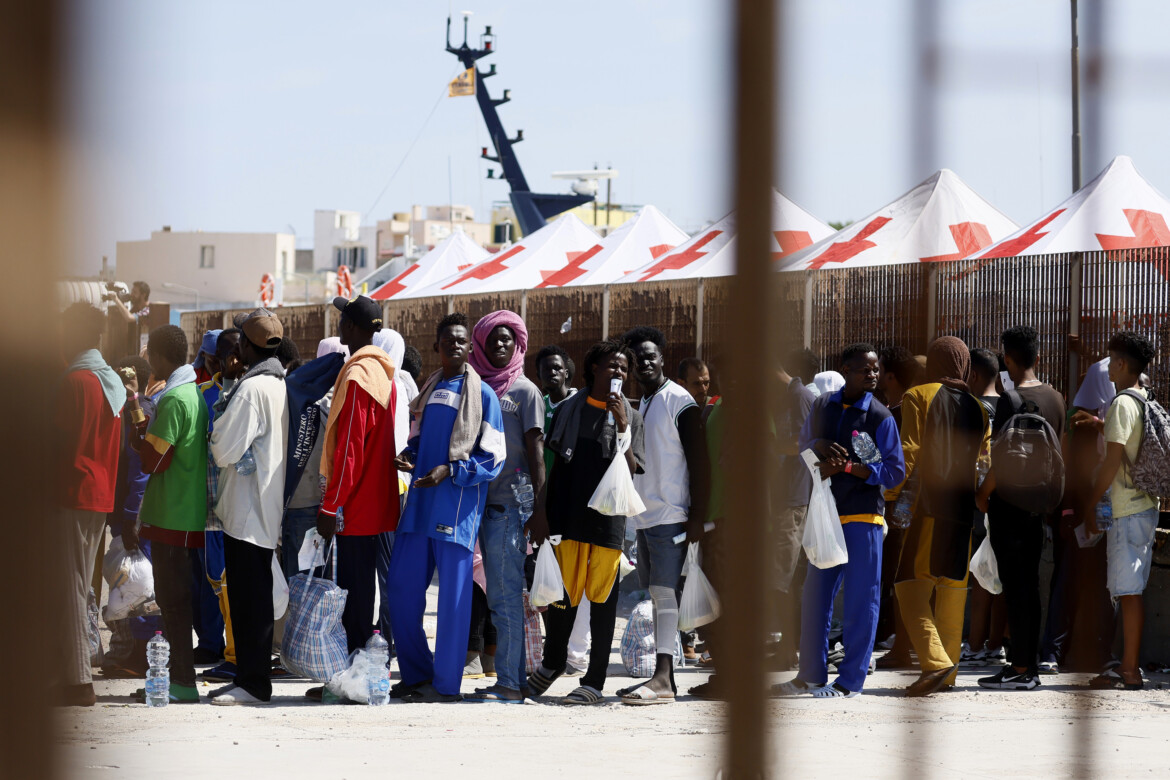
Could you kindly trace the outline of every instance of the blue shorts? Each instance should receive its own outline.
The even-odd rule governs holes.
[[[1140,595],[1145,589],[1150,574],[1153,546],[1158,519],[1158,508],[1151,508],[1136,514],[1114,518],[1112,527],[1106,532],[1107,552],[1107,587],[1113,601],[1123,596]]]

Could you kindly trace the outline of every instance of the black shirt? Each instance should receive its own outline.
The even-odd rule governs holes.
[[[1040,384],[1014,388],[1023,400],[1035,403],[1041,416],[1051,425],[1058,439],[1063,433],[1065,421],[1065,403],[1060,393],[1047,384]],[[993,419],[993,436],[997,435],[1010,418],[1021,410],[1013,408],[1009,394],[999,395]]]

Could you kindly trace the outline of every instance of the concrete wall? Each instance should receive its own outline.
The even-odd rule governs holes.
[[[264,273],[272,273],[279,281],[285,269],[293,270],[295,262],[295,238],[292,234],[274,233],[223,233],[154,231],[149,240],[117,242],[116,261],[119,278],[132,281],[142,279],[151,285],[153,298],[170,301],[180,308],[194,307],[195,295],[187,289],[168,289],[164,285],[168,283],[198,290],[201,304],[255,301],[258,297],[261,279]],[[212,247],[213,267],[200,267],[204,247]]]

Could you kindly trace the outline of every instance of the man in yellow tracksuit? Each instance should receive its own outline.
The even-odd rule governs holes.
[[[910,390],[903,396],[901,438],[908,477],[899,490],[913,490],[914,510],[897,573],[895,587],[901,615],[920,662],[921,677],[906,690],[908,696],[925,696],[955,682],[960,655],[962,628],[966,597],[972,525],[976,515],[977,461],[989,453],[990,427],[986,409],[967,389],[966,380],[970,365],[969,350],[961,340],[948,336],[934,340],[927,351],[927,382]]]

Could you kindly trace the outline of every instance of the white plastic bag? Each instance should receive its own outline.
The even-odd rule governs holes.
[[[818,568],[826,569],[847,563],[848,557],[842,525],[830,487],[829,479],[821,479],[819,471],[816,467],[817,458],[810,448],[800,453],[813,475],[813,484],[802,543],[810,564]]]
[[[690,631],[710,623],[717,619],[721,613],[720,599],[700,567],[698,543],[691,543],[688,548],[686,566],[687,570],[685,583],[679,604],[678,623],[680,631]]]
[[[970,563],[970,571],[982,587],[993,595],[1002,593],[1002,583],[999,577],[997,561],[990,540],[990,531],[985,517],[984,522],[989,531],[972,557]]]
[[[549,538],[545,543],[541,545],[537,554],[533,584],[530,593],[530,603],[535,608],[544,607],[564,599],[564,584],[559,565],[553,547],[560,542],[561,538],[558,534]]]
[[[103,611],[103,618],[107,623],[128,617],[132,610],[151,600],[154,596],[153,570],[150,562],[141,550],[126,551],[120,536],[114,538],[104,559],[102,568],[103,576],[109,586],[109,599]]]
[[[289,601],[289,589],[288,584],[275,551],[274,550],[272,561],[273,597],[274,620],[279,620],[284,616],[287,610]]]
[[[336,696],[343,699],[364,704],[368,703],[368,680],[371,668],[367,652],[359,647],[350,657],[350,663],[347,668],[334,674],[326,685],[327,689]]]
[[[614,457],[589,501],[587,506],[606,516],[631,517],[646,512],[646,507],[635,488],[624,453],[629,450],[632,440],[631,430],[617,434],[616,447]]]
[[[298,553],[298,566],[300,572],[311,568],[325,565],[325,544],[315,527],[311,528],[306,533]]]

